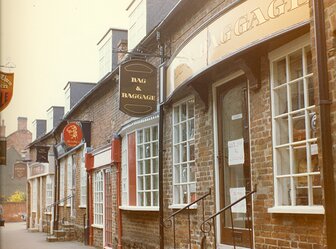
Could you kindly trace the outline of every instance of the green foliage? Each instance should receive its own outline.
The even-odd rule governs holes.
[[[19,191],[15,191],[7,200],[9,202],[22,202],[26,200],[26,194],[23,192]]]

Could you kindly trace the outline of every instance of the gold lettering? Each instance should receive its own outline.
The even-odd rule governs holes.
[[[248,20],[247,15],[240,17],[237,21],[235,25],[235,30],[234,30],[236,35],[239,36],[246,32],[248,29]]]
[[[131,82],[134,83],[140,83],[145,84],[146,82],[146,78],[141,78],[131,77]]]
[[[291,5],[289,9],[289,11],[293,10],[299,7],[308,3],[309,3],[309,0],[304,0],[300,3],[299,4],[299,0],[291,0]]]
[[[256,26],[258,26],[268,21],[264,16],[260,8],[258,8],[252,11],[251,12],[252,15],[250,23],[249,28],[250,29],[254,27],[254,23],[256,22]]]
[[[152,95],[139,94],[131,93],[126,93],[122,92],[121,95],[122,98],[129,99],[134,99],[143,100],[154,101],[156,100],[156,96]]]
[[[269,17],[273,19],[276,18],[285,13],[285,6],[286,4],[284,0],[280,0],[280,1],[275,0],[271,2],[268,9],[268,13]],[[275,3],[280,2],[277,4]]]

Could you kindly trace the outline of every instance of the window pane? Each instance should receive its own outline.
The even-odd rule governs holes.
[[[186,122],[185,122],[181,124],[181,139],[182,137],[181,141],[186,141],[187,137],[187,131]]]
[[[139,161],[138,164],[138,175],[142,175],[143,173],[143,161]]]
[[[145,149],[145,158],[147,158],[151,157],[151,151],[150,144],[148,143],[144,145]]]
[[[175,145],[174,148],[174,163],[179,163],[180,161],[180,154],[179,145]]]
[[[145,193],[146,199],[146,206],[151,206],[151,192],[147,192]]]
[[[174,107],[174,119],[173,117],[174,121],[173,119],[174,124],[181,122],[180,121],[179,116],[179,106],[175,106],[177,107]]]
[[[296,113],[292,115],[291,115],[293,127],[293,140],[294,142],[301,141],[306,139],[305,118],[305,112],[303,111],[301,112]]]
[[[286,62],[285,58],[274,63],[274,85],[275,87],[280,85],[286,82]]]
[[[181,142],[180,141],[180,132],[178,124],[177,126],[174,126],[174,144]]]
[[[153,206],[159,206],[159,195],[158,191],[154,191],[156,192],[153,192]]]
[[[194,137],[194,120],[190,120],[189,122],[188,120],[188,139],[193,139]]]
[[[178,185],[179,186],[174,186],[174,202],[175,204],[179,204],[181,203],[180,196],[180,186]]]
[[[159,166],[158,159],[156,158],[154,159],[152,159],[152,173],[158,173]]]
[[[294,159],[293,164],[293,173],[297,174],[302,173],[306,173],[307,171],[307,162],[306,158],[307,154],[306,148],[306,144],[302,144],[304,145],[293,146]]]
[[[276,118],[275,121],[275,135],[276,145],[286,144],[289,142],[288,129],[288,124],[287,115],[286,117]]]
[[[303,76],[303,70],[302,53],[301,49],[300,49],[289,56],[290,66],[290,80],[292,80],[296,79]]]
[[[188,197],[187,185],[182,185],[183,200],[184,205],[185,204],[189,202]]]
[[[158,126],[154,126],[153,128],[152,126],[152,140],[158,140]]]
[[[143,190],[143,177],[138,177],[138,190]]]
[[[307,177],[305,176],[301,176],[299,177],[295,177],[294,180],[295,187],[296,193],[296,205],[308,205],[308,184]]]
[[[137,157],[138,159],[142,159],[143,157],[143,146],[141,145],[136,148],[138,148],[137,153]]]
[[[317,126],[316,121],[317,123],[317,118],[316,113],[312,111],[308,111],[309,117],[309,122],[308,127],[310,128],[308,133],[310,137],[308,138],[316,138],[317,127],[315,126]]]
[[[290,88],[292,109],[291,110],[293,111],[304,108],[304,90],[303,81],[301,80],[290,84]]]
[[[280,178],[277,180],[278,184],[278,199],[279,205],[291,205],[290,196],[291,194],[290,189],[291,191],[290,182],[290,178],[288,177],[284,178]]]
[[[192,202],[196,200],[196,184],[194,183],[195,184],[190,184],[190,202]]]
[[[144,143],[143,142],[143,131],[141,130],[140,129],[137,133],[137,140],[138,144]]]
[[[190,118],[194,117],[194,99],[192,99],[188,101],[188,118]]]
[[[145,172],[143,173],[147,174],[150,174],[151,172],[151,168],[150,159],[146,160],[145,161]]]
[[[182,178],[181,179],[182,183],[186,183],[188,180],[188,169],[187,164],[183,164],[182,166],[181,164],[182,176],[181,174]]]
[[[180,149],[181,147],[182,155],[181,162],[186,162],[187,160],[187,145],[188,144],[185,143],[181,144]]]
[[[195,160],[195,146],[193,142],[189,144],[189,158],[190,156],[189,161]]]
[[[322,192],[320,175],[313,175],[315,176],[311,176],[311,179],[313,187],[313,205],[322,205]]]
[[[275,150],[275,153],[277,165],[277,175],[285,175],[290,174],[290,163],[289,158],[290,160],[289,153],[289,147],[285,147],[283,148],[279,148]]]
[[[175,174],[174,183],[180,183],[180,166],[178,165],[176,166],[174,166],[174,170]]]
[[[158,156],[158,142],[156,142],[152,144],[152,157],[154,157]]]
[[[320,172],[320,170],[318,158],[318,150],[317,143],[313,143],[310,145],[311,161],[311,167],[310,172]]]
[[[309,77],[307,80],[308,86],[308,105],[311,106],[315,104],[314,97],[314,86],[313,77]]]
[[[187,120],[186,119],[187,115],[186,111],[187,113],[187,110],[186,103],[185,103],[181,105],[181,121]]]
[[[146,128],[144,131],[144,142],[149,142],[150,140],[150,128]]]
[[[274,109],[275,113],[273,114],[278,115],[283,114],[288,112],[287,103],[287,87],[285,86],[280,87],[282,88],[278,88],[274,90]]]
[[[307,68],[307,72],[308,74],[312,73],[312,54],[310,48],[307,47],[305,50],[306,52],[306,56]]]
[[[139,206],[144,206],[144,198],[143,197],[144,193],[140,192],[139,194],[138,192],[138,200]]]
[[[158,175],[153,175],[153,179],[152,177],[153,181],[153,190],[159,189],[158,188],[159,179]]]
[[[151,176],[145,176],[145,190],[151,190]]]

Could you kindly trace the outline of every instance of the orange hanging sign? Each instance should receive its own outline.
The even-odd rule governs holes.
[[[0,112],[6,108],[10,102],[12,98],[13,94],[14,74],[15,73],[7,73],[0,71]]]
[[[63,139],[65,144],[69,147],[74,147],[80,144],[81,142],[83,137],[83,133],[80,125],[79,125],[75,122],[70,122],[72,123],[68,123],[63,130]]]

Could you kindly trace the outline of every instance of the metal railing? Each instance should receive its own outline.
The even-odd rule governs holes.
[[[52,234],[51,231],[50,227],[52,216],[53,215],[50,215],[50,219],[48,222],[47,217],[47,213],[51,211],[51,207],[52,208],[60,204],[65,202],[67,200],[72,198],[73,196],[74,198],[74,194],[71,194],[67,196],[66,197],[46,206],[44,210],[45,210],[45,216],[46,220],[45,218],[47,225],[47,236],[51,235]]]
[[[211,190],[210,187],[208,193],[205,194],[196,200],[187,205],[181,209],[180,209],[172,214],[170,216],[163,220],[163,224],[162,224],[164,228],[169,229],[167,228],[172,228],[173,230],[173,237],[174,249],[177,248],[176,245],[176,216],[182,212],[186,210],[190,211],[190,207],[197,203],[201,201],[202,203],[202,214],[203,222],[205,219],[205,215],[204,200],[207,196],[211,195]],[[188,222],[188,243],[189,247],[187,248],[191,248],[191,231],[190,216],[190,212],[187,212]]]
[[[233,245],[234,249],[236,249],[236,240],[234,223],[232,211],[232,207],[238,203],[246,199],[252,195],[257,192],[257,190],[256,185],[254,190],[249,192],[244,196],[229,205],[228,205],[206,219],[204,220],[200,226],[200,228],[204,236],[202,237],[201,248],[203,249],[205,248],[206,240],[206,235],[210,233],[212,227],[215,227],[216,223],[215,218],[219,215],[223,213],[228,210],[230,210],[232,237]],[[248,228],[250,240],[249,238],[250,245],[250,248],[253,248],[252,233],[252,224],[248,222],[249,226]],[[216,235],[216,231],[214,231],[214,241],[217,241]],[[249,214],[249,211],[247,210],[246,214]]]

